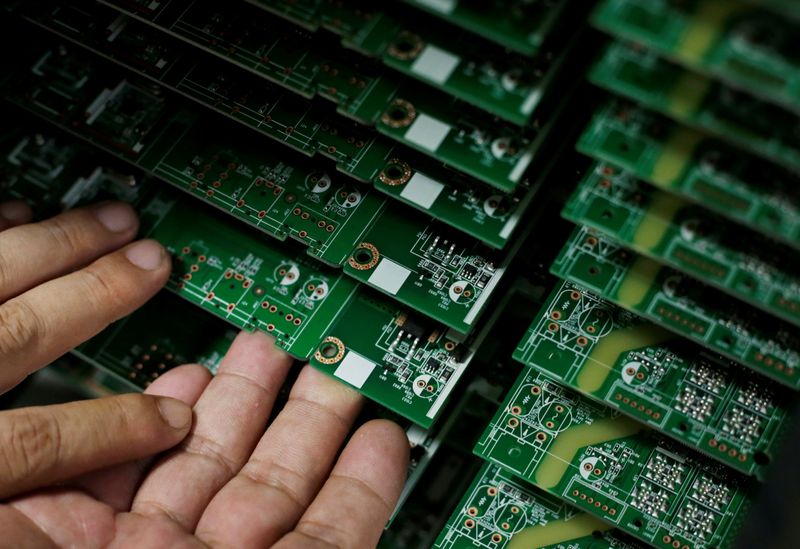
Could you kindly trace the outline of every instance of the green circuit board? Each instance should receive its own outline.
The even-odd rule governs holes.
[[[167,288],[189,301],[245,330],[259,329],[275,336],[277,345],[299,359],[313,357],[314,365],[358,389],[368,397],[423,426],[430,426],[475,352],[469,340],[364,288],[340,270],[328,268],[299,251],[232,226],[212,210],[205,211],[175,193],[163,190],[140,207],[144,235],[160,241],[174,257],[173,270]],[[201,228],[191,222],[202,212],[204,221]],[[420,390],[419,384],[423,378],[428,383]]]
[[[221,10],[216,6],[195,2],[187,6],[185,2],[160,2],[157,10],[145,14],[125,1],[103,1],[126,14],[156,26],[190,43],[309,97],[319,95],[335,102],[343,113],[371,122],[381,113],[370,109],[370,104],[392,96],[403,84],[404,79],[394,72],[385,70],[382,64],[435,87],[450,95],[517,124],[527,123],[541,104],[546,90],[558,71],[558,61],[553,50],[544,51],[534,58],[510,55],[502,49],[485,43],[465,43],[465,33],[441,33],[438,28],[418,20],[410,21],[381,12],[346,19],[353,25],[346,32],[347,50],[322,33],[309,32],[254,6],[241,6],[237,11]],[[353,61],[353,49],[371,58]]]
[[[474,449],[476,453],[547,492],[658,548],[730,548],[752,501],[750,482],[708,458],[689,453],[676,443],[660,436],[631,420],[564,388],[540,372],[527,368],[520,376]]]
[[[137,30],[129,34],[123,32],[112,34],[113,40],[109,41],[106,35],[106,27],[97,25],[90,20],[82,20],[88,28],[73,29],[54,23],[52,29],[73,42],[72,48],[59,43],[53,36],[42,36],[43,46],[32,59],[31,64],[47,68],[51,72],[24,74],[20,79],[11,79],[9,91],[12,99],[44,76],[47,87],[77,88],[78,93],[91,94],[83,99],[94,99],[101,90],[94,89],[92,75],[100,74],[103,81],[115,80],[119,82],[137,81],[136,74],[150,79],[215,112],[232,119],[307,156],[319,155],[334,160],[338,169],[362,181],[371,181],[391,156],[392,144],[369,128],[320,109],[307,100],[265,80],[215,58],[195,52],[164,46],[154,41],[168,39],[155,31]],[[136,73],[99,62],[92,52],[97,53]],[[161,97],[148,103],[153,112],[167,101]],[[84,124],[83,111],[71,112],[78,125]],[[152,49],[163,52],[161,56],[151,56]],[[146,81],[141,80],[143,87],[150,87]],[[158,92],[163,96],[162,88],[154,87]],[[153,65],[142,65],[148,59]],[[138,49],[130,47],[131,43],[138,45]],[[131,146],[131,153],[138,152]]]
[[[361,291],[343,309],[337,320],[330,325],[310,361],[317,368],[360,391],[364,395],[405,416],[424,427],[430,426],[441,412],[451,393],[473,358],[476,349],[485,338],[492,325],[491,321],[485,322],[486,328],[474,337],[465,340],[461,335],[418,315],[415,311],[403,309],[378,299],[370,291]]]
[[[387,201],[370,187],[351,180],[339,173],[279,150],[260,140],[238,134],[230,123],[211,123],[193,119],[180,128],[173,118],[170,130],[163,132],[153,140],[138,163],[157,176],[280,240],[290,237],[307,245],[309,254],[329,264],[337,266],[343,264],[368,227],[379,219]]]
[[[235,123],[208,119],[190,109],[176,109],[162,98],[163,93],[143,82],[118,78],[112,71],[98,71],[94,78],[77,68],[60,71],[49,56],[39,64],[46,69],[19,87],[12,100],[88,140],[282,240],[290,236],[308,245],[310,254],[334,266],[344,263],[367,225],[375,220],[385,201],[367,187],[290,151],[280,151],[256,136],[239,135]],[[374,185],[378,190],[437,218],[497,248],[503,247],[516,229],[521,215],[530,206],[538,187],[522,188],[512,196],[499,194],[435,162],[423,162],[413,153],[396,151],[399,156],[387,160],[375,177]],[[99,128],[80,119],[80,113],[93,106],[103,109],[102,116],[110,119],[123,109],[143,108],[153,128],[142,128],[136,140],[136,150],[119,145],[115,140],[116,127]],[[140,99],[141,107],[135,101],[141,96],[156,99],[157,109]],[[81,86],[70,86],[69,82],[81,82]]]
[[[793,388],[800,388],[800,339],[796,328],[769,315],[738,302],[688,276],[628,250],[603,234],[584,227],[578,227],[551,268],[553,273],[576,284],[585,286],[600,296],[746,366]]]
[[[800,176],[739,150],[719,140],[677,124],[661,116],[624,101],[609,101],[596,113],[578,141],[577,147],[583,153],[624,168],[634,176],[647,181],[665,190],[698,203],[729,219],[750,227],[800,250]]]
[[[383,5],[378,9],[368,1],[353,2],[349,7],[331,0],[278,3],[261,0],[248,0],[253,4],[314,31],[322,28],[339,36],[344,46],[376,60],[398,72],[422,82],[513,123],[524,124],[536,117],[553,89],[570,40],[551,40],[542,45],[531,23],[535,20],[542,24],[540,28],[553,26],[563,6],[548,6],[549,2],[535,2],[522,5],[512,1],[508,9],[498,5],[462,3],[460,8],[449,12],[462,20],[443,29],[441,22],[425,17],[414,16],[411,11],[398,6]],[[476,8],[510,16],[500,26],[508,27],[509,19],[514,18],[528,29],[528,37],[540,44],[535,51],[516,52],[506,43],[497,44],[477,38],[473,30],[490,30],[497,19],[480,19],[478,14],[461,17]],[[443,3],[425,2],[427,8],[443,16]],[[513,41],[516,30],[507,27],[502,36]]]
[[[462,333],[470,333],[492,292],[501,279],[506,267],[505,259],[488,254],[485,248],[436,224],[426,224],[424,220],[407,212],[386,210],[374,225],[369,228],[344,265],[345,272],[361,282],[393,296],[402,303],[414,307],[421,302],[436,300],[436,307],[427,311],[433,318]]]
[[[593,295],[579,286],[564,281],[555,288],[514,352],[514,358],[527,366],[535,368],[564,384],[738,470],[762,478],[770,461],[778,455],[790,413],[790,392],[777,384],[755,378],[750,372],[732,362],[705,352],[700,348],[681,339],[672,333]]]
[[[236,333],[235,330],[221,320],[211,315],[199,314],[194,306],[169,292],[161,292],[144,306],[131,315],[115,323],[93,338],[72,351],[73,355],[98,368],[114,375],[135,390],[144,389],[162,374],[174,367],[184,364],[201,364],[215,374]]]
[[[531,181],[519,186],[513,193],[506,194],[487,186],[452,169],[425,158],[413,155],[413,151],[394,151],[398,155],[387,161],[373,182],[375,188],[397,200],[404,203],[472,236],[495,248],[503,248],[513,237],[522,217],[529,212],[541,189],[549,167],[531,172]]]
[[[602,0],[591,18],[594,25],[619,37],[641,43],[690,68],[705,72],[791,109],[797,109],[800,102],[800,58],[794,41],[800,29],[798,22],[738,0],[694,0],[686,2],[671,0],[652,0],[645,3],[634,0]],[[792,1],[776,2],[790,12]]]
[[[141,140],[137,153],[131,156],[109,144],[103,131],[98,132],[91,125],[71,124],[69,118],[48,114],[53,104],[49,96],[27,105],[36,113],[83,138],[96,143],[140,168],[182,189],[280,240],[291,237],[309,246],[308,253],[332,265],[342,265],[360,240],[361,234],[383,209],[385,200],[370,188],[352,181],[335,171],[331,173],[310,163],[237,134],[231,124],[199,120],[191,112],[181,111],[175,113],[165,107],[161,115],[165,122]],[[124,81],[117,100],[109,103],[104,109],[105,116],[113,117],[120,111],[128,108],[125,96],[146,93],[148,89]],[[72,177],[69,172],[62,171],[67,159],[58,162],[59,177]],[[70,159],[70,169],[80,169],[82,159]],[[101,87],[97,97],[102,96],[109,87]],[[137,181],[124,182],[135,190]],[[56,154],[43,149],[37,154]],[[100,170],[94,178],[109,172]],[[73,110],[80,110],[82,106],[79,102]]]
[[[621,535],[608,524],[586,513],[579,512],[561,500],[537,490],[496,465],[486,462],[477,474],[437,539],[434,549],[455,549],[474,548],[520,549],[533,547],[549,549],[639,549],[640,544]]]
[[[531,2],[520,2],[504,0],[489,2],[472,2],[468,0],[404,0],[409,4],[427,11],[454,25],[467,29],[506,48],[528,56],[537,54],[555,30],[567,3],[559,0],[535,0]]]
[[[339,270],[327,268],[304,253],[230,224],[219,212],[189,202],[189,197],[164,189],[139,207],[142,224],[141,235],[160,241],[174,257],[173,271],[167,287],[188,300],[248,331],[257,329],[273,334],[278,346],[300,359],[309,358],[321,340],[328,325],[338,316],[340,308],[356,295],[357,284]],[[201,226],[194,222],[200,214],[203,219]]]
[[[181,139],[171,150],[166,148],[174,136],[170,130],[162,135],[167,139],[163,150],[169,151],[155,166],[153,172],[229,212],[239,204],[237,216],[262,229],[261,221],[279,218],[278,228],[285,229],[293,223],[317,230],[309,237],[308,230],[300,228],[298,236],[316,244],[309,252],[336,265],[344,263],[346,273],[396,298],[407,305],[418,308],[420,301],[431,303],[421,308],[438,320],[464,333],[469,333],[502,274],[505,267],[493,263],[486,249],[451,234],[417,216],[385,209],[381,199],[365,200],[358,188],[333,187],[327,175],[307,169],[293,178],[294,171],[277,160],[272,169],[257,165],[254,151],[249,166],[241,161],[245,149],[228,148],[203,155],[205,142]],[[326,241],[316,236],[329,233],[320,227],[320,211],[338,213],[341,219],[333,221],[346,229],[329,231],[339,235]],[[314,203],[315,193],[328,202],[321,207]],[[360,207],[360,215],[346,216],[349,209],[355,210]],[[148,151],[141,163],[148,164],[151,155]],[[173,168],[170,163],[188,166],[182,170]],[[199,183],[206,180],[203,174],[212,174],[206,184]],[[260,160],[269,160],[269,155],[261,155]],[[260,215],[265,210],[271,211],[269,216]],[[189,148],[195,142],[198,148]]]
[[[796,138],[800,122],[800,116],[707,77],[688,71],[661,58],[654,52],[637,46],[617,42],[608,46],[600,60],[590,69],[589,78],[594,84],[633,100],[682,122],[715,135],[763,157],[796,170],[800,169],[800,147]]]
[[[753,232],[730,223],[700,206],[650,186],[607,164],[598,163],[589,170],[565,206],[562,215],[577,224],[593,227],[637,252],[696,277],[702,281],[794,324],[800,326],[800,266],[794,261],[792,252]]]
[[[403,85],[387,95],[381,86],[364,85],[372,98],[359,100],[357,108],[367,114],[343,117],[225,59],[220,59],[136,20],[118,22],[119,14],[112,9],[104,17],[81,17],[82,29],[63,24],[59,7],[54,14],[36,13],[29,18],[83,47],[90,49],[203,105],[310,156],[321,155],[334,159],[339,169],[362,181],[372,181],[399,142],[448,164],[505,192],[511,192],[521,183],[542,142],[545,131],[498,122],[491,116],[431,90],[409,94],[405,91],[421,89],[418,84]],[[142,55],[154,62],[159,70],[155,71],[141,65]],[[356,122],[353,118],[373,121],[379,131]],[[135,57],[131,44],[145,52]],[[161,56],[152,57],[152,49],[162,52]]]
[[[504,271],[503,258],[494,259],[495,253],[468,238],[457,235],[394,203],[387,207],[386,201],[368,187],[344,181],[344,176],[334,173],[332,177],[310,166],[295,167],[283,161],[292,159],[276,152],[260,154],[258,145],[245,140],[222,143],[208,143],[204,135],[224,135],[225,124],[218,128],[194,124],[194,117],[174,117],[162,123],[168,111],[164,110],[154,123],[159,128],[139,137],[135,163],[162,178],[282,240],[289,235],[307,244],[311,255],[337,267],[344,264],[346,272],[407,304],[464,333],[470,332]],[[112,120],[118,111],[129,107],[122,94],[102,110],[104,116]],[[131,94],[153,92],[123,80],[124,90]],[[74,113],[83,112],[82,104],[77,102],[69,109]],[[99,136],[95,128],[86,128],[84,135]],[[46,112],[50,105],[39,102],[36,110]],[[407,284],[397,279],[403,272],[409,280]],[[358,262],[364,253],[374,254],[362,262]],[[407,237],[396,241],[397,230]],[[408,249],[403,251],[398,242],[406,242]],[[70,124],[75,133],[77,124]],[[83,96],[95,96],[87,91]],[[105,97],[103,90],[97,97]]]

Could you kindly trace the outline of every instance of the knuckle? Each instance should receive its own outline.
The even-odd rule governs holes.
[[[115,311],[126,310],[131,307],[125,298],[125,294],[120,283],[121,277],[112,276],[109,269],[102,265],[103,259],[82,269],[82,289],[85,299],[95,307]]]
[[[80,228],[82,224],[73,222],[72,217],[77,213],[72,211],[70,216],[63,215],[54,217],[42,223],[43,226],[52,240],[55,246],[62,250],[62,252],[68,255],[76,254],[85,247],[85,240],[84,235]]]
[[[133,512],[139,515],[146,516],[161,516],[178,525],[186,525],[191,524],[189,518],[183,515],[161,502],[153,500],[137,500],[134,506]]]
[[[303,546],[327,549],[349,549],[355,547],[354,541],[350,541],[352,533],[339,527],[335,524],[321,523],[307,519],[302,519],[293,531],[304,539]]]
[[[4,430],[0,445],[0,464],[6,472],[4,476],[9,479],[18,480],[27,478],[58,463],[60,459],[62,438],[60,426],[51,415],[42,413],[22,413],[11,415],[10,428]]]
[[[316,423],[327,423],[331,421],[337,424],[338,427],[348,430],[353,421],[355,414],[348,413],[338,405],[325,402],[321,402],[312,398],[294,394],[290,394],[290,396],[285,407],[292,410],[295,414],[303,416]]]
[[[264,400],[269,401],[276,397],[275,389],[252,377],[238,372],[230,371],[221,371],[214,377],[228,381],[233,384],[237,384],[243,388],[252,388],[261,393]]]
[[[45,336],[45,326],[36,312],[23,300],[18,298],[7,302],[0,307],[0,356],[16,353],[27,348],[36,346],[38,342]]]
[[[390,512],[394,506],[392,503],[386,501],[376,490],[362,479],[345,475],[334,473],[330,475],[330,480],[338,483],[342,486],[342,490],[353,494],[354,499],[358,501],[371,501],[370,507],[378,506],[383,508],[384,511]]]
[[[201,527],[196,530],[195,535],[199,538],[202,543],[202,547],[217,549],[237,549],[241,546],[233,544],[227,537],[225,533],[209,532]]]
[[[186,453],[211,462],[229,479],[234,477],[239,471],[240,464],[233,458],[227,455],[224,447],[214,440],[199,434],[193,433],[182,445],[183,449]]]
[[[260,462],[251,460],[246,467],[242,469],[241,474],[244,478],[253,483],[266,488],[275,492],[300,510],[305,509],[310,502],[308,497],[303,497],[303,488],[308,482],[305,476],[295,469],[276,462]]]

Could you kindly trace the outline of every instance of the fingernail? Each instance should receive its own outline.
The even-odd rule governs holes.
[[[31,211],[28,205],[21,201],[11,201],[0,204],[0,217],[6,220],[16,224],[27,222],[31,216]]]
[[[155,270],[163,264],[166,255],[163,248],[158,242],[151,240],[145,240],[133,244],[125,251],[125,255],[130,262],[141,269],[148,270]]]
[[[158,408],[163,419],[173,428],[177,430],[185,429],[192,422],[192,410],[189,406],[182,402],[171,398],[160,398],[158,401]]]
[[[129,230],[135,227],[137,223],[137,216],[131,207],[125,203],[115,202],[110,202],[99,206],[95,210],[95,214],[100,222],[109,230],[113,232],[121,232]]]

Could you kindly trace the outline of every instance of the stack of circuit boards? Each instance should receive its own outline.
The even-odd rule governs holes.
[[[327,0],[241,0],[223,5],[189,0],[38,0],[13,3],[4,11],[6,50],[15,54],[1,80],[6,126],[0,133],[0,198],[24,198],[42,217],[101,198],[123,199],[135,205],[142,220],[141,236],[160,240],[175,259],[168,287],[146,306],[78,348],[57,367],[63,376],[99,392],[140,390],[178,363],[199,362],[215,372],[237,329],[268,331],[282,349],[356,389],[374,403],[369,412],[404,424],[413,449],[409,480],[382,547],[606,547],[721,548],[731,546],[786,430],[793,389],[800,388],[800,267],[794,259],[800,244],[800,119],[800,58],[790,38],[800,31],[799,13],[780,2],[743,3],[720,0],[601,0],[589,16],[589,4],[557,0],[409,0],[386,2]],[[530,257],[541,240],[566,244],[550,269],[554,274],[525,308],[516,295],[531,291]],[[610,91],[579,138],[578,150],[594,159],[575,187],[563,174],[574,174],[571,130],[580,110]],[[561,215],[579,227],[571,234],[547,213],[574,187]],[[535,316],[522,341],[508,341],[506,326]],[[588,72],[592,87],[581,96],[582,68],[596,53],[596,40],[606,46]],[[605,36],[584,36],[580,23],[588,18]],[[517,345],[512,375],[498,364]]]
[[[433,424],[492,324],[490,307],[527,230],[520,221],[534,208],[540,175],[552,162],[550,133],[563,95],[553,92],[574,39],[542,43],[557,11],[546,3],[531,11],[541,19],[542,32],[516,37],[525,53],[510,55],[501,45],[476,40],[456,27],[442,35],[439,21],[403,4],[382,11],[362,5],[330,1],[284,2],[239,2],[224,8],[203,1],[86,1],[63,5],[59,2],[20,2],[11,12],[32,38],[5,79],[4,94],[10,104],[62,130],[32,131],[29,123],[5,135],[8,173],[5,194],[27,197],[35,189],[47,189],[50,211],[109,194],[134,201],[142,218],[142,235],[161,241],[175,258],[168,293],[107,335],[75,351],[89,361],[114,364],[112,370],[141,387],[186,356],[155,341],[136,357],[128,356],[132,335],[171,333],[169,339],[195,341],[207,347],[193,352],[213,365],[230,337],[207,317],[174,299],[175,294],[240,328],[273,333],[279,346],[295,357],[310,362],[423,428]]]
[[[560,279],[513,355],[526,366],[478,444],[475,452],[519,477],[657,548],[732,547],[756,490],[787,431],[789,407],[800,384],[800,223],[800,155],[800,50],[796,47],[800,20],[752,3],[714,0],[600,0],[590,19],[610,39],[589,71],[591,83],[609,93],[579,138],[578,149],[593,159],[561,213],[577,226],[550,269]],[[517,492],[490,468],[482,484],[477,484],[441,546],[456,546],[469,530],[499,528],[481,519],[492,499]],[[784,9],[800,18],[800,6],[787,2]],[[552,544],[546,537],[520,546]]]

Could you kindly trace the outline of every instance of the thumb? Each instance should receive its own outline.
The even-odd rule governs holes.
[[[53,406],[26,408],[0,413],[0,499],[65,480],[104,467],[149,456],[172,447],[182,441],[189,431],[192,423],[192,411],[189,406],[176,399],[139,394],[132,394]]]

